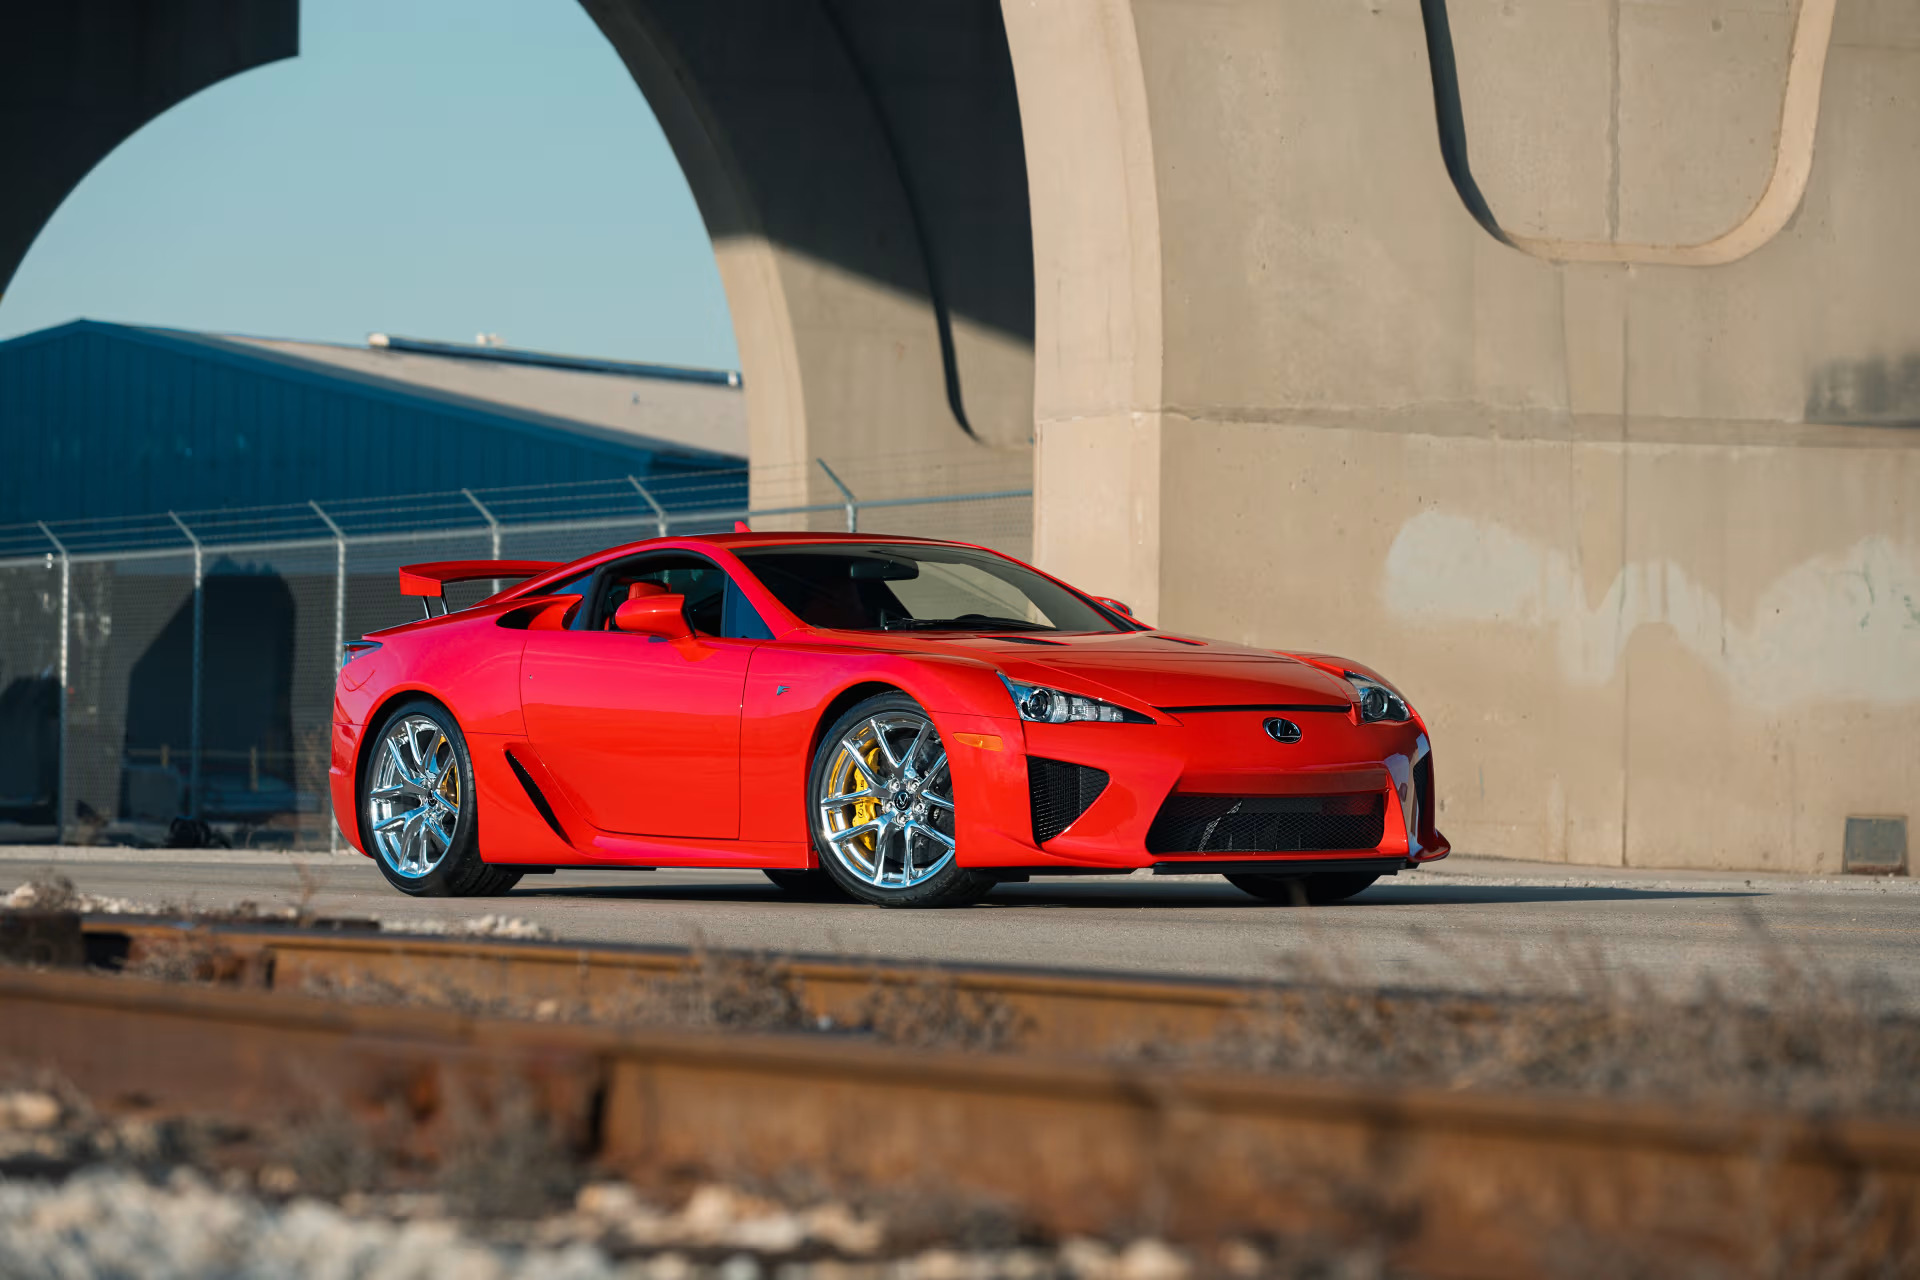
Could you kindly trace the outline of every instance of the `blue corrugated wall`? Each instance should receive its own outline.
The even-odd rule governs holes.
[[[494,413],[340,372],[334,373],[189,334],[81,321],[0,343],[0,524],[438,491],[713,470],[742,465],[736,457],[671,449],[652,450],[511,410]]]

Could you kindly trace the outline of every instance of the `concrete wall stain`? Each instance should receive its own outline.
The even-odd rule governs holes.
[[[1920,350],[1896,358],[1876,357],[1851,361],[1834,361],[1821,366],[1810,379],[1804,419],[1811,423],[1920,427]]]
[[[1837,554],[1807,558],[1781,574],[1759,592],[1750,618],[1731,617],[1714,591],[1672,560],[1637,561],[1624,566],[1598,601],[1588,601],[1579,570],[1565,550],[1543,545],[1500,524],[1429,509],[1404,522],[1385,560],[1380,592],[1389,611],[1410,621],[1521,626],[1549,632],[1562,674],[1576,685],[1601,685],[1614,678],[1632,635],[1641,627],[1664,626],[1748,706],[1764,711],[1812,702],[1858,699],[1882,704],[1920,702],[1920,546],[1874,535]]]

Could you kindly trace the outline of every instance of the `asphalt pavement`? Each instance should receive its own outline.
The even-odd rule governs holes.
[[[409,899],[389,888],[370,861],[357,855],[0,846],[0,895],[49,868],[66,875],[84,892],[145,904],[297,906],[331,916],[377,916],[389,923],[464,920],[491,913],[532,921],[563,941],[689,945],[916,960],[1251,978],[1318,970],[1393,985],[1517,989],[1648,979],[1682,991],[1709,979],[1761,996],[1784,962],[1799,972],[1876,982],[1920,1008],[1920,883],[1905,879],[1811,878],[1720,872],[1628,871],[1462,857],[1385,880],[1348,903],[1318,909],[1264,905],[1215,877],[1089,877],[1003,885],[978,907],[937,911],[884,910],[857,904],[795,902],[753,871],[567,871],[529,878],[499,899]]]

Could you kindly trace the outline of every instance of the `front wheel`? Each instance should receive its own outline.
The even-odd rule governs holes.
[[[1287,876],[1275,874],[1252,874],[1226,875],[1226,879],[1241,890],[1264,900],[1297,905],[1326,905],[1351,898],[1372,885],[1378,878],[1378,874],[1356,873],[1321,873],[1301,876]]]
[[[362,776],[360,810],[362,834],[385,878],[397,889],[416,897],[483,896],[506,893],[523,874],[515,867],[486,865],[479,857],[473,769],[466,742],[454,717],[437,703],[418,698],[399,707],[383,721],[371,741],[370,754]]]
[[[820,863],[844,891],[863,902],[892,907],[963,905],[978,900],[993,888],[996,881],[960,866],[957,860],[954,793],[946,750],[930,717],[912,698],[897,693],[875,696],[855,706],[829,728],[816,751],[809,784],[809,822]]]

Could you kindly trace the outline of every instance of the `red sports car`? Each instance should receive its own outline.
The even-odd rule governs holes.
[[[500,894],[526,874],[562,868],[754,867],[795,894],[839,894],[886,906],[954,905],[977,899],[1002,881],[1150,868],[1155,874],[1219,874],[1259,898],[1324,903],[1351,897],[1384,875],[1447,855],[1436,825],[1430,741],[1419,715],[1388,681],[1359,663],[1317,654],[1275,652],[1155,630],[1114,600],[1091,596],[995,551],[953,542],[855,535],[740,533],[643,541],[572,562],[470,561],[409,566],[399,578],[429,616],[346,645],[333,716],[331,791],[340,826],[402,892],[418,895]],[[444,586],[479,579],[525,580],[466,609],[446,610]]]

